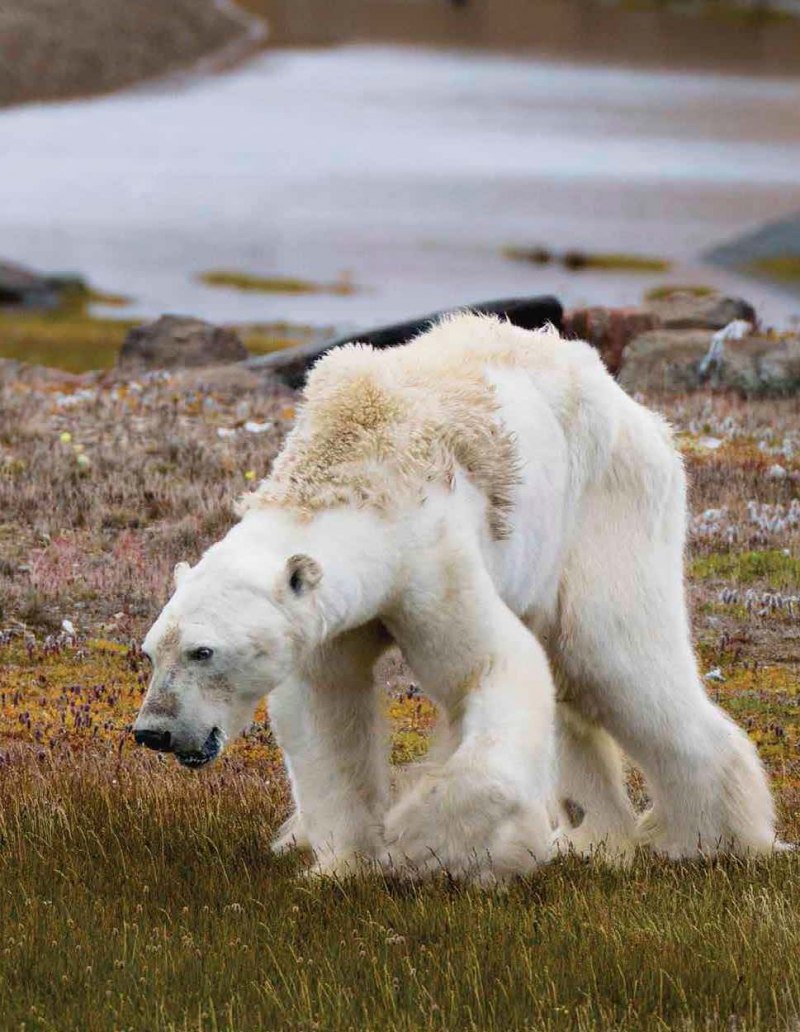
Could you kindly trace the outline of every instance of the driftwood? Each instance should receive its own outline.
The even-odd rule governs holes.
[[[333,348],[355,341],[371,344],[374,348],[387,348],[403,343],[422,332],[444,315],[455,311],[467,309],[477,313],[498,315],[523,328],[532,329],[551,323],[561,330],[563,312],[562,307],[556,298],[549,296],[526,297],[493,301],[447,309],[405,322],[356,333],[335,339],[289,348],[266,355],[253,357],[242,363],[245,367],[273,373],[288,386],[297,389],[303,385],[308,370],[322,354]]]

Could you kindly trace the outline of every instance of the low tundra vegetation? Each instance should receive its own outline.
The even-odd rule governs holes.
[[[232,289],[239,291],[284,294],[299,294],[320,293],[348,295],[353,293],[357,290],[348,273],[343,273],[335,282],[325,283],[294,277],[257,275],[240,271],[210,270],[199,274],[197,278],[207,286]]]
[[[768,860],[672,865],[642,854],[624,871],[568,856],[504,891],[466,891],[443,877],[423,886],[397,886],[376,878],[322,884],[304,877],[304,857],[274,857],[268,845],[290,802],[266,707],[219,764],[198,775],[133,745],[128,731],[149,675],[137,644],[168,594],[173,563],[194,558],[232,524],[231,500],[267,473],[295,414],[295,398],[240,369],[152,375],[129,381],[14,373],[0,365],[0,1010],[3,1028],[35,1030],[272,1030],[276,1029],[587,1030],[594,1029],[789,1030],[800,1020],[800,860],[790,853]],[[675,424],[691,482],[689,590],[700,668],[714,697],[749,731],[771,772],[785,839],[800,837],[800,587],[800,406],[797,401],[755,402],[702,395],[652,400]],[[395,654],[376,671],[390,717],[392,759],[398,767],[424,755],[436,713]],[[633,771],[631,785],[642,804],[646,787]]]
[[[786,283],[800,284],[800,254],[785,254],[755,260],[748,266],[748,270],[775,280]]]
[[[573,250],[557,254],[542,246],[527,247],[517,246],[508,246],[502,249],[503,255],[509,259],[537,264],[557,263],[572,271],[588,270],[633,273],[667,273],[671,266],[669,261],[655,257],[621,253],[595,253]]]
[[[800,558],[794,556],[787,550],[774,550],[722,553],[709,553],[694,560],[691,567],[691,572],[694,577],[705,579],[714,579],[737,585],[752,584],[758,581],[768,582],[771,589],[800,589]]]

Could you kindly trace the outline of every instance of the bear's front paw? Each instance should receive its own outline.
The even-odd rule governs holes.
[[[542,827],[532,831],[529,810],[505,784],[477,774],[474,770],[448,765],[442,769],[425,774],[415,787],[392,808],[385,821],[386,850],[381,863],[388,874],[403,877],[422,877],[441,871],[455,878],[485,882],[487,874],[505,878],[511,873],[522,873],[526,866],[523,853],[530,867],[535,866],[535,856],[551,852],[546,816],[542,816]]]
[[[295,810],[279,828],[271,844],[272,852],[279,855],[295,850],[306,850],[310,848],[310,844],[300,812]]]
[[[302,872],[301,876],[310,879],[333,879],[339,881],[372,873],[375,868],[375,861],[356,852],[334,853],[328,850],[314,853],[314,862]]]

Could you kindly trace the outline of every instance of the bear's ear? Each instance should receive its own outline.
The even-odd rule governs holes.
[[[189,562],[181,561],[174,566],[173,574],[174,586],[177,588],[185,576],[191,569]]]
[[[286,568],[286,578],[290,589],[293,594],[300,596],[314,588],[320,581],[322,577],[322,569],[319,563],[311,557],[303,554],[292,555],[287,561]]]

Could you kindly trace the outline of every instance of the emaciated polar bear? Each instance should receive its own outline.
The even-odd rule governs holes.
[[[602,843],[610,855],[624,854],[638,841],[671,857],[770,850],[774,842],[774,812],[763,769],[749,739],[704,693],[691,647],[682,575],[686,506],[683,468],[665,423],[621,391],[588,344],[563,339],[553,330],[527,332],[491,317],[458,314],[406,345],[385,352],[354,344],[326,354],[310,374],[303,408],[270,477],[242,503],[242,520],[192,568],[178,564],[175,593],[144,641],[155,671],[134,730],[140,743],[175,753],[188,766],[202,766],[248,725],[258,700],[270,691],[270,716],[290,774],[296,809],[279,843],[309,844],[321,872],[348,870],[360,856],[483,878],[522,872],[551,856],[561,840],[584,852]],[[375,660],[394,641],[441,710],[447,731],[440,754],[399,801],[390,807],[379,698],[371,677]],[[654,804],[637,824],[623,782],[620,747],[644,770]],[[553,831],[552,801],[571,800],[585,813],[581,824]]]

